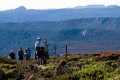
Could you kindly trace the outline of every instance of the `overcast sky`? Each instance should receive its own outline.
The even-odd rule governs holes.
[[[82,6],[96,4],[102,4],[106,6],[111,5],[119,5],[120,7],[120,0],[0,0],[0,10],[3,10],[12,9],[16,8],[20,6],[24,6],[28,9],[46,9],[61,8],[71,8],[77,6]]]

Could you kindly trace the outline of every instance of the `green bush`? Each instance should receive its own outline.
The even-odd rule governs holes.
[[[53,78],[50,80],[78,80],[74,78],[72,74],[63,74],[65,75],[58,76],[53,79]]]
[[[44,72],[43,77],[46,78],[52,78],[50,77],[54,76],[54,74],[48,71],[49,72]]]
[[[100,70],[92,69],[87,69],[89,70],[84,70],[80,71],[75,74],[74,73],[74,78],[78,79],[82,79],[80,80],[85,79],[98,80],[104,79],[104,71]]]
[[[4,68],[11,69],[15,69],[16,67],[16,65],[6,64],[0,64],[0,68]]]
[[[0,70],[0,80],[3,80],[5,76],[5,74],[3,70]]]
[[[79,56],[75,56],[72,55],[68,56],[67,60],[69,61],[67,62],[74,61],[78,61],[79,60]]]
[[[11,64],[16,64],[16,61],[11,59],[6,59],[8,58],[4,56],[0,56],[0,63]]]

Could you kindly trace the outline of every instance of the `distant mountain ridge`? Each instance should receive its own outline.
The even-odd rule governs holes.
[[[120,8],[120,6],[116,5],[111,5],[107,6],[101,5],[88,5],[86,6],[78,6],[74,7],[75,9],[86,8]]]
[[[93,17],[120,17],[120,7],[116,5],[113,5],[106,7],[103,5],[89,5],[87,6],[83,7],[85,8],[81,7],[78,7],[80,6],[73,8],[58,9],[42,10],[27,9],[23,6],[22,6],[18,8],[10,10],[4,11],[0,11],[0,23],[13,22],[29,22],[44,21],[58,21],[70,19],[88,18]]]

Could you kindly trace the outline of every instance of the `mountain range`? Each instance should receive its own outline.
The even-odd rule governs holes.
[[[65,45],[71,45],[67,48],[69,48],[69,52],[82,52],[84,53],[89,52],[106,51],[104,50],[109,51],[119,50],[120,45],[120,33],[119,35],[120,29],[120,18],[106,17],[97,17],[93,18],[84,18],[67,20],[57,21],[47,21],[29,22],[16,22],[0,23],[0,42],[1,46],[0,47],[0,51],[1,55],[4,54],[8,54],[12,48],[16,53],[20,46],[21,47],[25,48],[28,47],[34,51],[34,44],[36,40],[37,37],[39,37],[43,40],[44,39],[46,39],[50,45],[49,46],[51,55],[53,52],[54,54],[54,47],[57,46],[57,51],[64,53],[65,49]]]
[[[101,5],[90,5],[86,6],[78,6],[73,8],[55,9],[41,10],[27,9],[23,6],[19,7],[18,8],[4,11],[0,11],[0,55],[7,55],[10,51],[12,48],[17,54],[17,50],[21,47],[25,48],[29,46],[32,51],[33,54],[34,50],[34,44],[36,40],[37,37],[40,37],[41,39],[45,39],[48,41],[49,45],[50,54],[52,54],[55,52],[54,48],[57,47],[57,51],[61,53],[65,53],[65,45],[68,45],[68,53],[87,53],[105,51],[112,51],[119,50],[120,46],[120,33],[119,35],[120,29],[120,6],[114,5],[107,6]]]
[[[4,11],[0,11],[0,23],[13,22],[29,22],[44,21],[57,21],[71,19],[87,18],[92,17],[120,17],[120,6],[114,5],[107,6],[101,5],[89,5],[87,6],[79,6],[72,8],[56,9],[39,10],[30,9],[26,9],[24,6],[18,7],[19,8]]]

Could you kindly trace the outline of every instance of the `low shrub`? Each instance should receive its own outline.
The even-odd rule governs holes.
[[[16,61],[11,59],[6,59],[8,58],[4,56],[0,56],[0,63],[11,64],[16,64]]]
[[[78,79],[82,79],[80,80],[85,79],[96,80],[100,80],[104,79],[104,71],[102,70],[93,69],[89,69],[87,70],[83,70],[78,72],[74,74],[74,78]]]
[[[0,80],[3,80],[5,76],[5,74],[3,70],[0,70]]]

